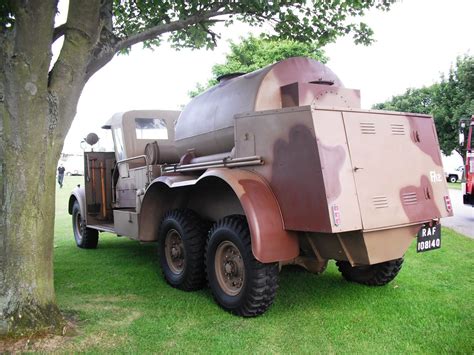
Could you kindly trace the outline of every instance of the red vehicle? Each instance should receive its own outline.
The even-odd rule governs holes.
[[[468,133],[466,145],[466,154],[464,170],[465,172],[465,181],[462,182],[463,203],[474,207],[474,114],[470,120],[462,120],[461,123],[461,128],[463,132],[461,134],[461,144],[465,143],[464,142],[464,132],[466,121],[469,123]]]

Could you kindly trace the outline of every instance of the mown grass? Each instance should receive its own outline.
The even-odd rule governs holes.
[[[345,282],[332,262],[323,275],[316,276],[297,268],[284,268],[280,276],[280,287],[275,303],[267,313],[255,319],[242,319],[222,311],[213,301],[208,289],[188,294],[169,287],[161,276],[154,245],[146,245],[102,233],[97,250],[82,250],[76,247],[72,236],[71,219],[67,212],[68,193],[81,178],[66,178],[65,187],[57,192],[57,204],[55,246],[55,285],[58,302],[63,311],[77,319],[78,335],[61,347],[63,351],[113,352],[140,353],[144,352],[225,353],[468,353],[474,353],[473,323],[473,278],[474,254],[473,241],[448,229],[443,230],[442,249],[416,255],[414,243],[407,253],[405,264],[395,281],[384,287],[373,288]]]
[[[448,188],[452,189],[461,190],[461,183],[459,182],[452,183],[448,182]]]

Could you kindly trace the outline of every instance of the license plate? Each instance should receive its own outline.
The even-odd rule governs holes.
[[[441,246],[441,224],[435,224],[431,226],[425,224],[419,231],[417,237],[417,252],[422,252],[429,251],[435,249],[439,249]]]

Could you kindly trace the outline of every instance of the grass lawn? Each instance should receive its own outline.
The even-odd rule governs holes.
[[[474,241],[447,229],[443,230],[442,249],[416,255],[414,243],[407,253],[405,263],[398,277],[386,287],[368,287],[344,281],[332,261],[324,275],[316,276],[297,268],[284,268],[280,276],[280,286],[275,303],[265,315],[252,319],[243,319],[226,313],[215,304],[209,290],[187,293],[169,287],[163,279],[157,261],[155,245],[144,245],[108,234],[101,234],[97,250],[83,250],[76,247],[72,236],[71,219],[67,212],[67,200],[72,187],[81,181],[82,177],[65,177],[65,188],[57,192],[55,243],[55,284],[58,303],[63,311],[76,319],[78,335],[63,343],[59,350],[66,352],[85,351],[92,352],[237,353],[474,353],[474,288]]]
[[[461,190],[461,183],[459,182],[453,183],[449,183],[448,181],[447,185],[448,183],[448,188],[452,189]]]

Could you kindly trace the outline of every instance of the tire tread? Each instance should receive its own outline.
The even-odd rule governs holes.
[[[209,232],[205,255],[206,274],[209,275],[210,270],[207,270],[208,264],[208,251],[210,238],[215,231],[222,228],[234,231],[241,239],[244,245],[242,256],[245,260],[250,260],[250,265],[251,275],[245,276],[250,283],[243,301],[237,308],[229,308],[221,304],[213,291],[213,296],[215,300],[221,307],[234,314],[245,317],[252,317],[257,316],[263,313],[272,305],[275,298],[278,286],[278,277],[279,269],[277,263],[272,263],[264,264],[255,259],[252,252],[250,232],[248,226],[245,216],[239,215],[230,215],[216,222]],[[212,285],[208,284],[212,289]]]
[[[393,280],[398,274],[401,269],[404,259],[402,258],[371,265],[367,267],[352,267],[348,261],[337,261],[336,264],[343,277],[348,281],[362,284],[370,286],[382,286],[387,284]]]
[[[207,223],[200,218],[195,212],[189,209],[176,209],[170,211],[165,214],[160,225],[159,235],[162,239],[166,235],[163,229],[166,226],[165,221],[170,220],[174,221],[179,224],[183,231],[182,237],[186,247],[186,255],[187,255],[185,275],[183,282],[179,285],[173,284],[171,280],[168,278],[163,265],[165,259],[163,247],[159,249],[162,266],[162,270],[165,280],[173,287],[186,291],[193,291],[201,289],[205,285],[204,256],[204,251],[205,239],[208,228]]]
[[[97,248],[98,242],[99,234],[98,230],[92,229],[87,227],[84,221],[81,226],[81,242],[78,242],[75,234],[76,245],[80,248],[87,249],[93,249]],[[73,227],[73,233],[76,234],[75,222],[76,220],[76,214],[80,212],[80,206],[76,199],[74,203],[72,211]],[[82,219],[82,214],[81,217]]]

